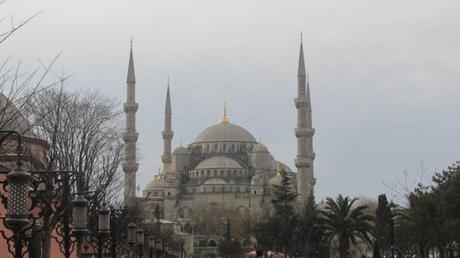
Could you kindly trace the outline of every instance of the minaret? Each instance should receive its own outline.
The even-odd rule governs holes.
[[[295,100],[295,105],[297,109],[297,126],[295,129],[295,134],[297,138],[297,155],[295,161],[295,165],[297,168],[298,173],[297,184],[297,192],[299,195],[301,201],[305,201],[310,196],[314,194],[314,187],[315,181],[313,173],[313,163],[315,156],[312,143],[313,139],[314,131],[312,127],[312,115],[309,85],[309,79],[307,80],[304,57],[302,40],[301,39],[298,69],[298,88],[297,97]]]
[[[127,99],[125,104],[124,102],[124,111],[126,115],[126,126],[124,134],[125,150],[125,158],[123,164],[123,169],[125,176],[124,207],[130,207],[134,204],[136,187],[136,173],[138,169],[138,164],[136,160],[136,143],[138,138],[138,134],[136,131],[136,120],[135,115],[139,105],[135,101],[135,86],[136,82],[132,49],[132,42],[131,44],[127,80]]]
[[[166,98],[165,110],[164,123],[164,129],[162,133],[162,136],[164,140],[164,149],[162,157],[162,161],[165,169],[166,168],[167,168],[170,163],[171,165],[171,141],[173,137],[174,133],[172,130],[172,114],[171,107],[170,92],[169,79],[168,77],[168,82]]]

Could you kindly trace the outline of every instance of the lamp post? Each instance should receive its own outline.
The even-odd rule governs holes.
[[[138,253],[139,258],[142,258],[143,252],[143,248],[145,239],[144,236],[144,232],[142,228],[138,228],[136,232],[136,242]]]
[[[148,239],[149,254],[149,258],[153,258],[153,253],[155,246],[155,239],[153,235],[150,235]]]
[[[161,253],[163,249],[162,239],[161,241],[161,239],[157,239],[155,242],[155,248],[157,252],[157,258],[160,258]]]
[[[454,258],[458,258],[460,253],[460,244],[455,242],[455,240],[452,244],[453,250],[453,254]]]
[[[134,258],[134,254],[133,256],[134,251],[133,247],[136,243],[136,226],[134,222],[130,222],[127,227],[127,240],[129,247],[129,253],[130,258]]]
[[[22,161],[18,160],[16,164],[16,168],[6,175],[9,188],[7,207],[7,212],[5,220],[5,226],[9,229],[13,231],[14,237],[15,252],[14,257],[17,258],[22,258],[23,241],[22,236],[24,233],[24,229],[30,225],[28,202],[30,176],[23,167]]]
[[[72,234],[76,237],[77,243],[77,257],[80,257],[81,248],[81,244],[84,236],[88,233],[87,224],[88,226],[88,203],[86,199],[81,195],[77,195],[75,199],[72,202],[73,207],[72,211],[73,225]]]
[[[103,206],[98,212],[98,256],[99,258],[103,258],[103,248],[105,237],[106,235],[110,233],[110,211],[107,207]]]

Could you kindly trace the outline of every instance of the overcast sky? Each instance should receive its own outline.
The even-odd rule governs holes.
[[[346,0],[328,1],[208,0],[126,1],[8,0],[0,9],[3,29],[13,17],[16,22],[39,11],[43,12],[0,47],[0,56],[21,59],[25,68],[30,69],[37,65],[36,59],[50,60],[60,51],[62,55],[54,70],[58,73],[64,71],[74,76],[67,82],[70,89],[96,89],[124,103],[130,37],[134,38],[134,53],[137,83],[138,121],[140,166],[137,178],[142,190],[161,164],[162,140],[161,135],[167,77],[170,76],[173,113],[174,146],[190,143],[203,129],[217,122],[221,115],[224,101],[228,102],[230,121],[247,129],[267,146],[275,158],[294,168],[293,162],[296,152],[296,140],[293,129],[297,120],[294,104],[300,32],[303,31],[307,66],[311,79],[313,121],[316,132],[314,140],[316,188],[317,199],[340,194],[373,197],[382,192],[391,192],[384,184],[405,184],[407,171],[408,184],[420,179],[421,162],[426,177],[460,159],[460,1],[392,1]]]

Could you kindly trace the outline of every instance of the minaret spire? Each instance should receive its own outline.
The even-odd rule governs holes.
[[[125,207],[130,207],[134,204],[136,188],[136,173],[138,169],[138,164],[136,158],[136,143],[138,138],[138,134],[136,131],[136,114],[138,107],[138,105],[135,100],[135,86],[136,82],[134,68],[132,45],[132,40],[131,45],[129,59],[127,79],[127,98],[124,104],[124,111],[126,115],[126,124],[125,131],[123,136],[125,144],[125,155],[123,164],[122,164],[125,175],[124,204]]]
[[[303,42],[301,38],[298,68],[298,88],[297,97],[295,100],[295,105],[297,109],[297,126],[295,129],[295,134],[297,138],[297,154],[295,162],[298,171],[297,186],[297,193],[299,194],[300,200],[304,201],[314,193],[314,188],[315,180],[313,172],[313,163],[315,155],[313,151],[313,144],[312,146],[314,131],[312,127],[312,119],[310,95],[309,78],[306,73],[303,48]]]
[[[162,136],[164,140],[164,149],[162,157],[162,160],[164,167],[168,167],[166,166],[171,163],[171,141],[173,137],[174,133],[172,130],[172,112],[171,108],[170,91],[170,87],[169,76],[168,79],[167,88],[166,99],[165,108],[164,127],[164,131],[162,132]]]

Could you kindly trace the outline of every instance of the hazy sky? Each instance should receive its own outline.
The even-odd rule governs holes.
[[[137,82],[138,122],[140,167],[137,178],[142,190],[161,164],[163,115],[167,77],[170,76],[173,113],[174,146],[190,143],[203,129],[217,122],[221,115],[224,101],[228,102],[230,121],[247,129],[267,146],[275,157],[294,168],[293,161],[296,151],[296,141],[293,131],[297,119],[294,104],[300,32],[303,31],[307,65],[310,76],[315,133],[314,146],[317,157],[315,161],[316,193],[318,199],[339,194],[373,197],[382,192],[390,192],[383,182],[391,184],[405,183],[404,170],[408,175],[408,183],[418,180],[422,161],[426,177],[460,158],[460,1],[392,1],[346,0],[328,1],[208,0],[126,1],[8,0],[0,9],[3,30],[12,17],[16,22],[43,9],[41,14],[4,44],[0,50],[1,58],[12,55],[15,60],[21,59],[25,68],[30,69],[37,65],[37,58],[47,62],[62,50],[62,56],[55,68],[56,73],[66,72],[73,75],[67,86],[73,89],[95,89],[120,100],[120,108],[124,99],[130,37],[134,37],[134,52]]]

